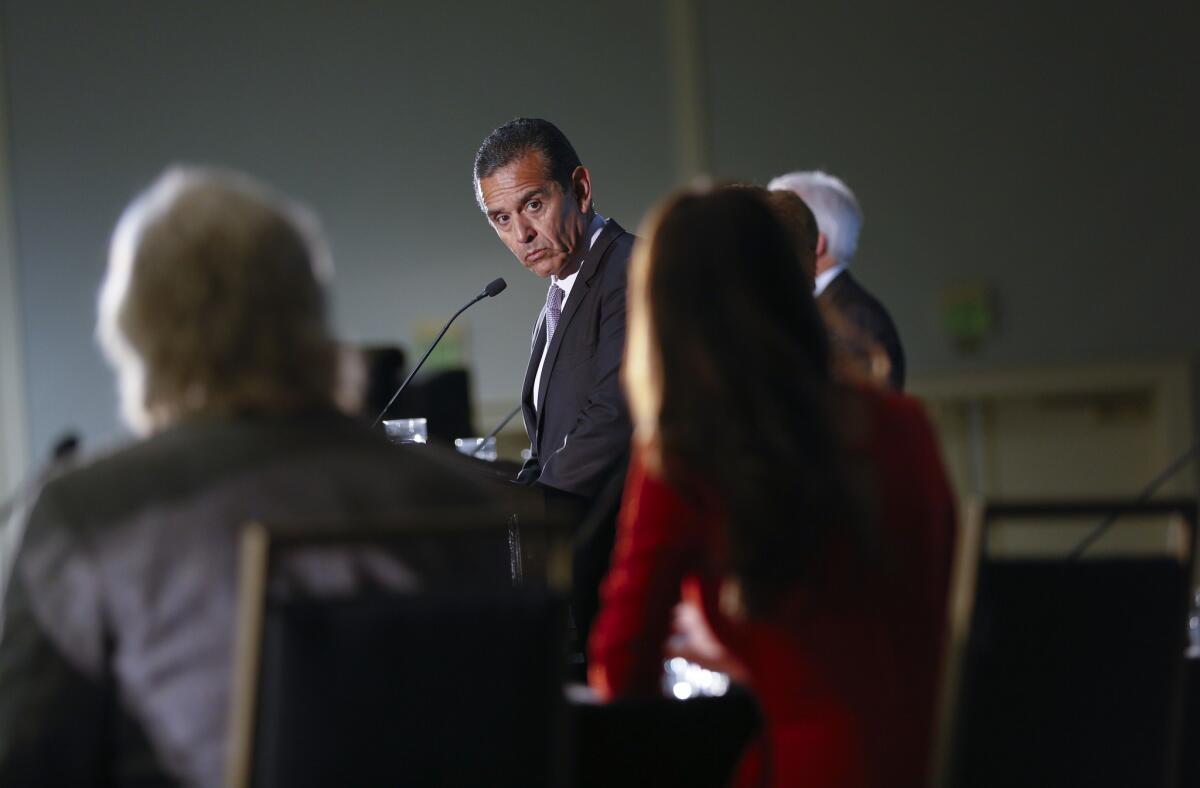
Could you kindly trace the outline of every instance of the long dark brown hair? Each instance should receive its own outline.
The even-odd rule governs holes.
[[[752,189],[725,188],[681,193],[669,198],[647,222],[630,277],[630,326],[625,375],[637,432],[649,468],[694,502],[718,499],[725,509],[731,573],[740,585],[742,607],[750,616],[768,613],[781,595],[809,573],[835,528],[851,526],[856,517],[849,493],[831,407],[830,353],[826,333],[811,295],[811,284],[798,259],[794,241],[775,218],[763,197]]]

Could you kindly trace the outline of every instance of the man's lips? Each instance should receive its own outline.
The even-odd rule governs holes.
[[[550,250],[545,248],[542,248],[526,254],[524,258],[525,263],[530,264],[534,263],[546,256]]]

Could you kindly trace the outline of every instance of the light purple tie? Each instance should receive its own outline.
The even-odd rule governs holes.
[[[548,346],[552,340],[555,331],[561,316],[561,308],[564,295],[564,291],[556,285],[552,283],[549,288],[546,303],[546,345]]]

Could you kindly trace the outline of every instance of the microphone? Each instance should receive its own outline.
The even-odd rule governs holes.
[[[483,297],[493,297],[504,291],[507,286],[506,281],[502,278],[497,278],[486,285],[482,293],[474,300],[479,300]]]
[[[52,471],[64,468],[73,463],[78,457],[82,442],[80,435],[76,431],[71,430],[61,434],[53,446],[47,461],[40,471],[28,475],[17,487],[10,497],[0,504],[0,527],[12,513],[37,486],[50,475]]]
[[[1069,552],[1066,561],[1078,561],[1087,549],[1116,522],[1118,518],[1128,510],[1146,503],[1162,485],[1190,463],[1200,452],[1200,442],[1196,442],[1176,458],[1145,487],[1131,503],[1117,506],[1110,514],[1092,528],[1086,536]]]
[[[508,285],[503,278],[496,278],[487,284],[481,292],[457,311],[447,322],[427,350],[372,423],[372,428],[376,427],[399,396],[409,384],[417,372],[427,359],[455,319],[470,307],[482,299],[493,297],[504,291]]]

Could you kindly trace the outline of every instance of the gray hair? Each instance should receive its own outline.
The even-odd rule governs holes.
[[[191,413],[305,406],[330,403],[337,383],[337,350],[327,325],[325,287],[332,275],[332,262],[315,217],[253,179],[234,171],[200,167],[171,167],[129,205],[118,222],[110,246],[107,273],[99,294],[97,341],[116,372],[123,418],[139,435],[160,429]]]
[[[818,170],[793,172],[774,178],[768,185],[769,190],[785,190],[794,192],[802,198],[815,215],[820,232],[825,235],[829,254],[843,264],[849,264],[857,249],[858,237],[862,222],[862,214],[857,200],[852,191],[839,178]]]

